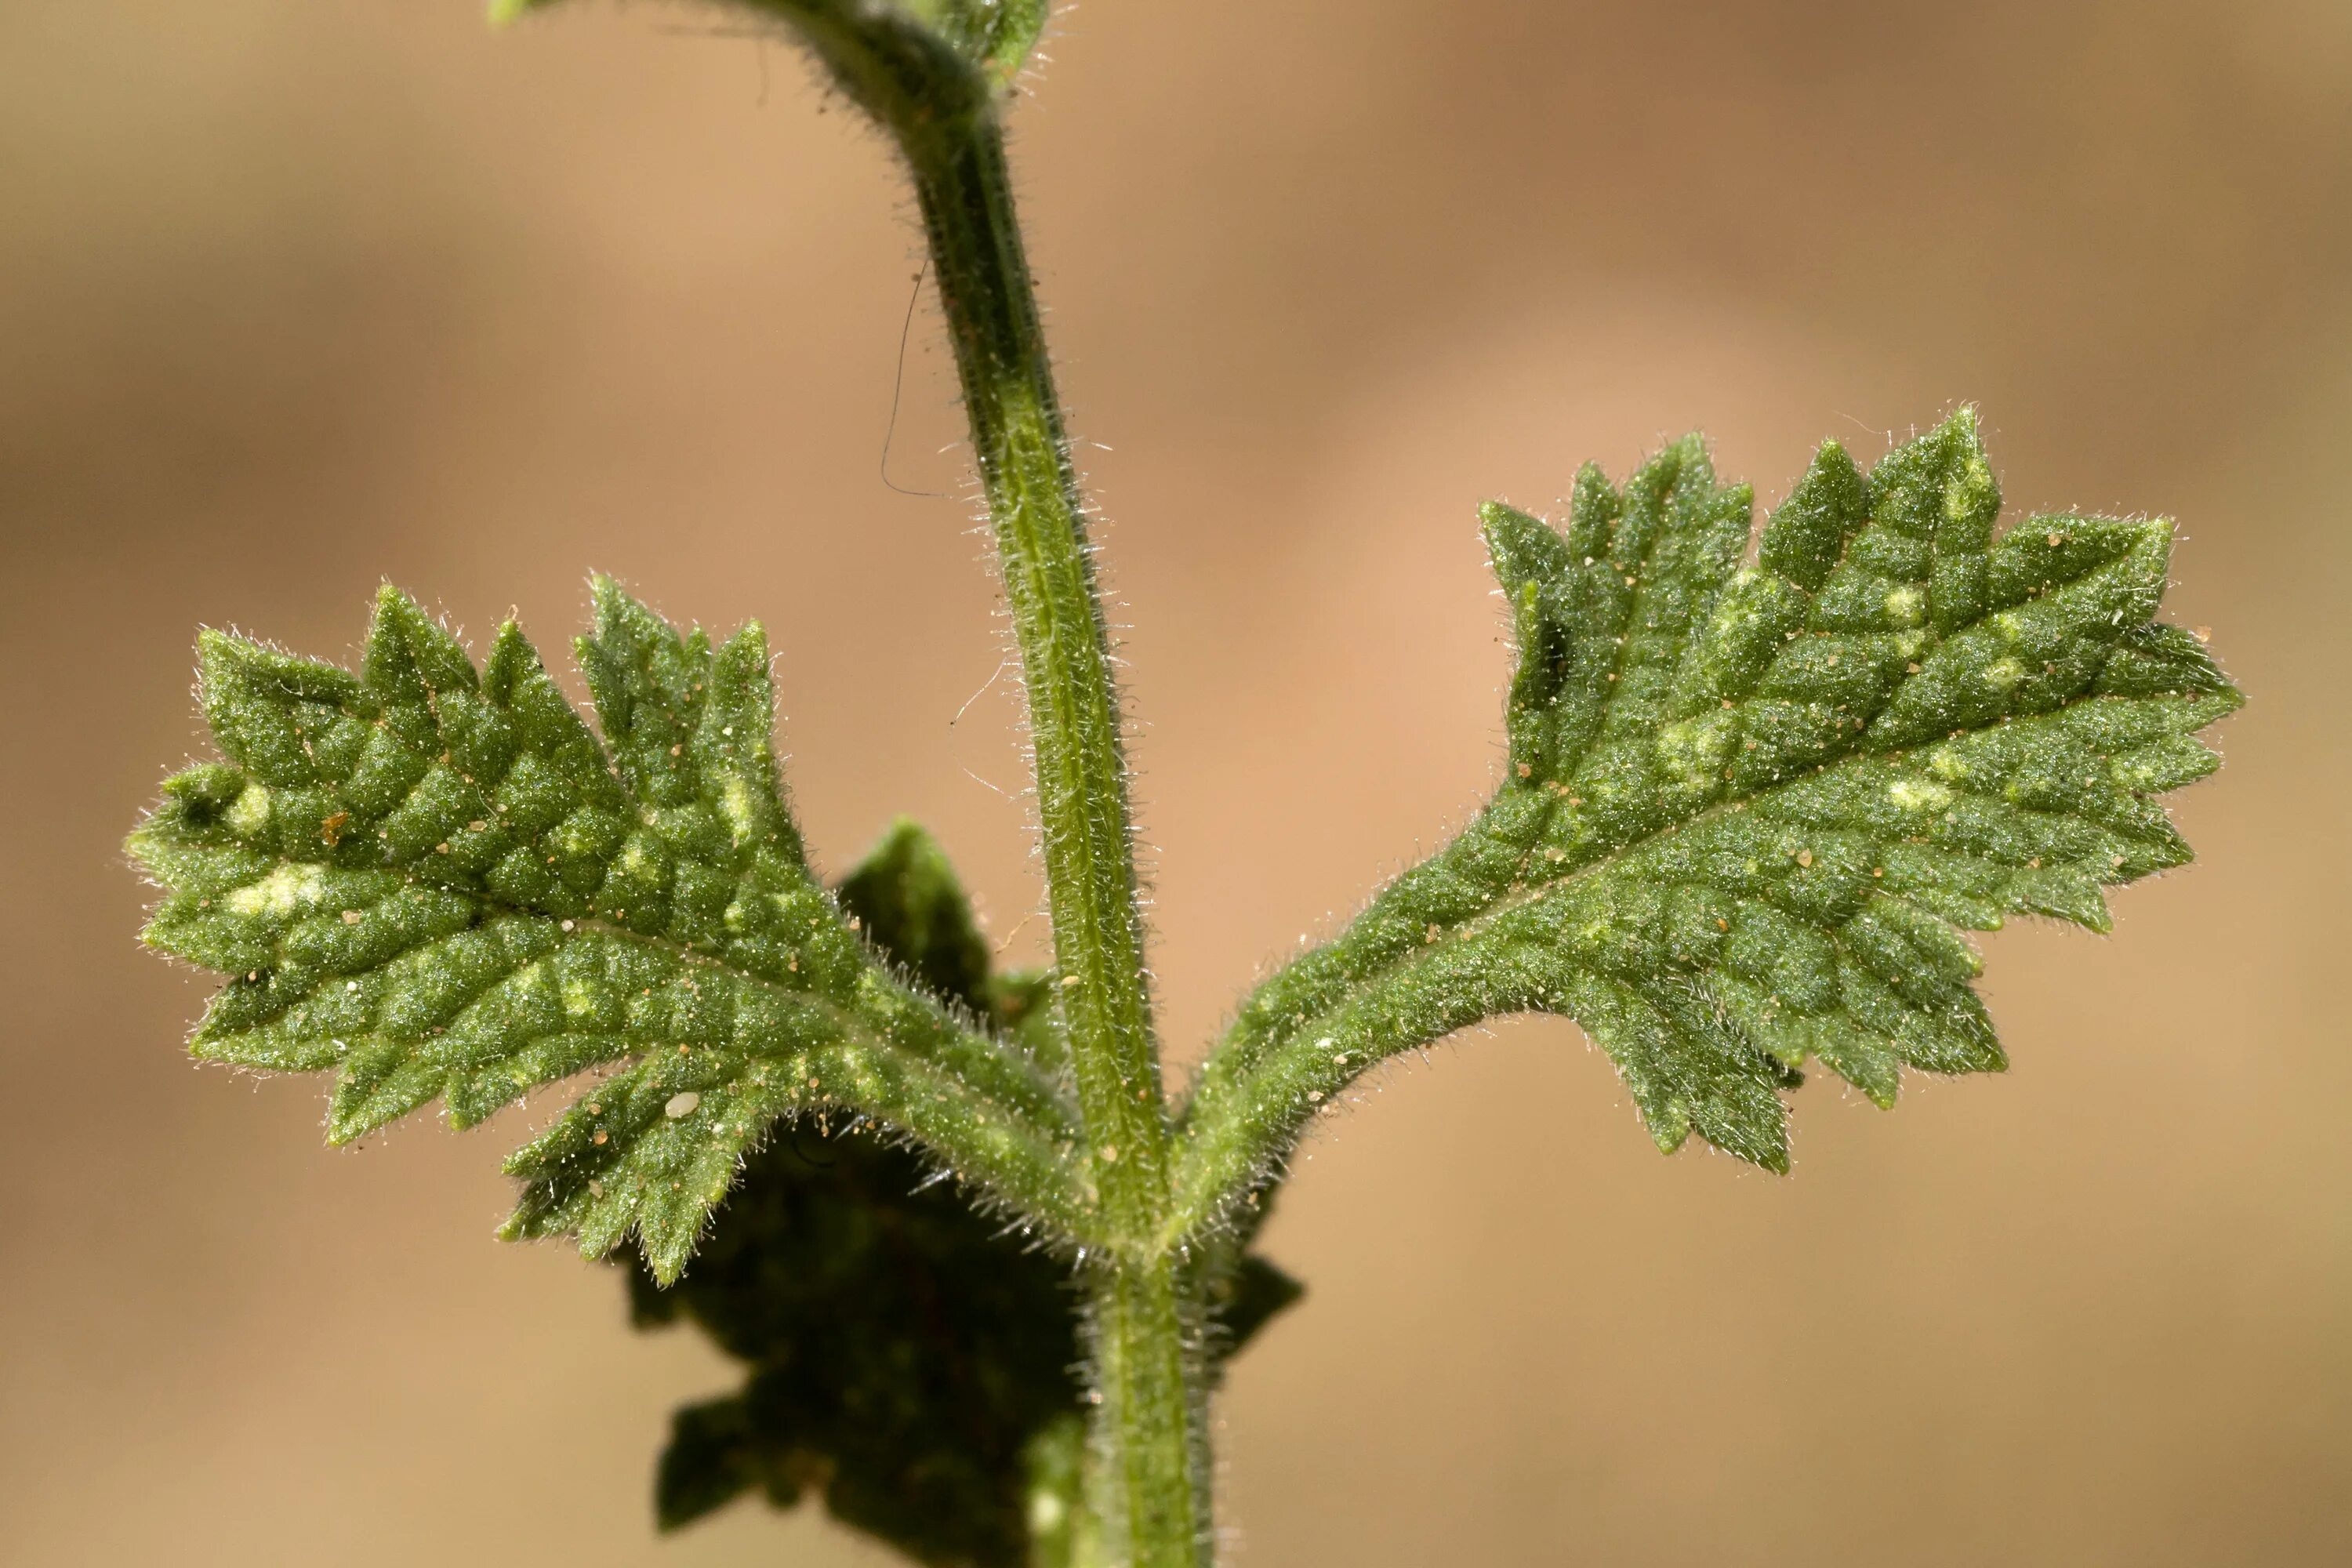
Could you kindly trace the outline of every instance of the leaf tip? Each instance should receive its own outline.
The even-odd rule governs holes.
[[[197,636],[197,648],[200,660],[234,658],[238,650],[247,645],[246,640],[230,632],[206,626],[199,629]]]
[[[1496,530],[1533,520],[1528,514],[1499,500],[1489,500],[1480,503],[1479,510],[1482,531],[1491,539]]]
[[[1919,438],[1917,442],[1953,455],[1982,456],[1984,451],[1980,414],[1978,405],[1971,402],[1963,402],[1958,405],[1939,423]]]
[[[688,1226],[663,1227],[659,1236],[648,1235],[641,1226],[639,1232],[639,1249],[648,1269],[658,1285],[667,1289],[677,1283],[692,1256],[698,1237],[698,1227]]]
[[[720,647],[719,658],[739,667],[744,675],[759,678],[766,677],[770,653],[770,644],[764,624],[756,617],[746,621]]]
[[[375,592],[368,642],[371,653],[381,649],[387,654],[397,648],[404,650],[418,641],[418,633],[429,626],[430,618],[417,602],[389,580],[381,583]]]
[[[207,708],[207,719],[219,728],[211,706],[227,698],[257,665],[260,646],[235,633],[206,626],[199,631],[197,641],[197,668],[200,700]]]

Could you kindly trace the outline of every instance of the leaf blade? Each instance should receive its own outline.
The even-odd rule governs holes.
[[[582,647],[610,754],[509,625],[478,670],[460,642],[402,594],[383,591],[358,675],[211,632],[200,649],[204,707],[226,759],[180,774],[131,840],[131,854],[165,890],[144,937],[164,952],[231,975],[191,1040],[197,1058],[262,1070],[336,1071],[329,1141],[352,1142],[439,1098],[460,1128],[575,1073],[626,1066],[613,1084],[594,1087],[513,1166],[529,1183],[510,1234],[576,1229],[592,1253],[635,1233],[659,1271],[673,1279],[740,1160],[778,1120],[803,1114],[877,1118],[1023,1213],[1082,1231],[1084,1198],[1067,1172],[1075,1125],[1058,1084],[958,1007],[892,975],[811,873],[774,765],[765,638],[754,626],[713,649],[599,579],[596,631]],[[632,1111],[623,1123],[586,1113],[602,1095]]]
[[[2035,515],[1995,539],[1999,493],[1969,408],[1863,472],[1836,443],[1825,444],[1741,566],[1749,502],[1744,489],[1717,485],[1696,437],[1674,444],[1616,489],[1590,467],[1580,476],[1566,531],[1498,503],[1482,516],[1520,654],[1507,710],[1509,769],[1493,801],[1455,841],[1385,889],[1347,930],[1260,986],[1198,1079],[1189,1107],[1175,1228],[1200,1222],[1265,1180],[1309,1119],[1380,1059],[1501,1012],[1549,1011],[1574,1017],[1612,1058],[1662,1148],[1695,1130],[1745,1159],[1786,1168],[1780,1106],[1758,1096],[1816,1058],[1884,1106],[1895,1101],[1901,1070],[1999,1071],[2007,1062],[1971,985],[1978,960],[1960,932],[2030,912],[2106,930],[2104,888],[2187,862],[2189,851],[2154,797],[2219,765],[2194,734],[2242,700],[2194,638],[2157,621],[2172,537],[2165,521]]]

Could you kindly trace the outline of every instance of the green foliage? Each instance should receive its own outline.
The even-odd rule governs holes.
[[[682,636],[607,582],[598,583],[596,634],[578,645],[604,734],[600,745],[509,625],[478,673],[457,641],[401,595],[385,590],[358,676],[219,633],[202,639],[202,700],[226,761],[179,774],[130,847],[166,892],[145,933],[152,946],[231,977],[194,1037],[197,1058],[271,1071],[336,1071],[328,1136],[346,1142],[440,1097],[454,1125],[472,1125],[539,1087],[591,1069],[611,1069],[508,1166],[526,1183],[509,1235],[577,1234],[584,1253],[600,1255],[634,1231],[656,1274],[674,1279],[740,1162],[778,1119],[810,1114],[879,1121],[1019,1216],[1082,1234],[1084,1195],[1066,1174],[1073,1116],[1055,1076],[960,1008],[896,977],[811,874],[774,773],[766,644],[756,626],[714,649],[698,632]]]
[[[682,1281],[666,1290],[644,1268],[630,1269],[635,1320],[645,1328],[691,1320],[750,1370],[740,1392],[679,1410],[657,1474],[657,1513],[666,1527],[684,1524],[754,1489],[782,1507],[816,1489],[833,1513],[925,1563],[1004,1566],[1055,1559],[1045,1537],[1076,1519],[1085,1392],[1072,1277],[1066,1265],[1015,1240],[927,1173],[921,1160],[866,1131],[843,1128],[827,1138],[805,1127],[754,1153],[716,1232]],[[935,840],[904,821],[836,889],[841,907],[911,977],[1051,1054],[1064,1049],[1050,993],[1040,975],[995,976],[961,888]],[[1217,1358],[1232,1353],[1298,1289],[1265,1260],[1232,1254],[1213,1265]]]
[[[1566,533],[1499,503],[1485,509],[1486,534],[1521,650],[1507,711],[1510,768],[1493,803],[1451,846],[1393,882],[1346,931],[1259,987],[1197,1088],[1173,1226],[1181,1228],[1260,1180],[1318,1109],[1381,1059],[1499,1013],[1547,1010],[1574,1017],[1614,1061],[1659,1147],[1672,1151],[1691,1132],[1775,1171],[1788,1164],[1781,1088],[1815,1059],[1884,1106],[1894,1103],[1902,1067],[1946,1074],[1999,1069],[2005,1060],[1971,983],[1979,961],[1960,932],[2030,912],[2107,929],[2101,888],[2187,863],[2191,854],[2154,798],[2219,764],[2192,734],[2242,701],[2192,637],[2156,621],[2172,536],[2167,521],[2035,515],[1996,540],[1999,496],[1970,409],[1861,473],[1836,443],[1825,444],[1746,564],[1752,494],[1719,485],[1696,437],[1668,447],[1618,489],[1590,466],[1579,476]]]
[[[680,1409],[656,1476],[656,1514],[667,1528],[688,1523],[754,1488],[783,1508],[815,1489],[835,1515],[927,1563],[1014,1564],[1026,1560],[1033,1491],[1029,1447],[1084,1412],[1069,1269],[1046,1255],[1019,1247],[950,1191],[926,1184],[921,1161],[864,1132],[844,1131],[824,1139],[811,1128],[779,1139],[753,1156],[712,1237],[684,1279],[666,1291],[640,1267],[631,1271],[635,1321],[646,1328],[690,1318],[750,1371],[738,1393]]]
[[[578,644],[602,737],[575,714],[512,626],[481,667],[413,603],[386,589],[358,674],[215,633],[202,639],[203,703],[224,760],[175,776],[130,847],[164,891],[146,940],[228,978],[194,1037],[196,1057],[262,1070],[334,1072],[329,1139],[354,1139],[438,1098],[461,1127],[568,1077],[592,1081],[508,1166],[524,1184],[509,1236],[572,1235],[591,1257],[638,1238],[631,1290],[640,1323],[693,1321],[748,1369],[738,1393],[681,1410],[659,1474],[659,1516],[676,1525],[756,1489],[782,1505],[805,1493],[925,1563],[1203,1568],[1214,1553],[1203,1402],[1227,1359],[1298,1287],[1249,1250],[1291,1147],[1357,1079],[1391,1056],[1508,1012],[1565,1014],[1610,1056],[1660,1148],[1702,1139],[1775,1171],[1789,1163],[1782,1091],[1815,1062],[1888,1106],[1906,1069],[1959,1074],[2003,1066],[1964,932],[2033,913],[2105,929],[2103,890],[2190,858],[2156,797],[2216,765],[2195,734],[2242,700],[2192,637],[2157,620],[2171,538],[2164,521],[2037,515],[1996,538],[1999,496],[1969,410],[1863,472],[1831,443],[1750,548],[1751,493],[1718,485],[1696,437],[1670,446],[1619,488],[1585,468],[1564,531],[1499,503],[1483,520],[1518,644],[1502,784],[1465,832],[1382,890],[1345,931],[1258,986],[1179,1109],[1162,1093],[1131,847],[1119,707],[1086,520],[1016,215],[999,114],[1047,18],[1048,0],[728,0],[797,37],[897,144],[923,219],[1028,697],[1053,970],[998,975],[951,868],[931,839],[904,822],[835,889],[812,873],[775,773],[765,645],[756,626],[716,647],[599,582],[595,633]],[[680,1279],[715,1207],[740,1183],[713,1240]],[[501,20],[549,0],[492,0]]]
[[[603,739],[576,715],[511,625],[478,671],[449,632],[387,588],[357,675],[218,633],[202,638],[202,701],[225,760],[175,776],[131,848],[165,890],[146,940],[229,978],[193,1039],[197,1058],[271,1071],[335,1071],[329,1139],[352,1140],[439,1098],[460,1127],[576,1073],[602,1075],[508,1165],[525,1184],[508,1235],[574,1234],[589,1256],[639,1238],[638,1321],[694,1320],[751,1369],[739,1394],[682,1410],[660,1474],[659,1516],[682,1523],[752,1488],[785,1505],[814,1486],[835,1513],[929,1563],[1057,1561],[1055,1530],[1099,1511],[1078,1497],[1081,1336],[1066,1263],[1034,1243],[1109,1249],[1072,1091],[1076,1057],[1055,972],[996,973],[961,885],[936,842],[904,821],[833,891],[813,876],[774,770],[765,640],[755,626],[715,647],[599,581],[595,633],[577,645]],[[1389,1056],[1509,1011],[1564,1013],[1610,1054],[1661,1148],[1700,1136],[1773,1170],[1788,1164],[1781,1089],[1811,1060],[1891,1106],[1903,1068],[1953,1074],[2003,1066],[1962,934],[2028,912],[2106,928],[2102,889],[2189,860],[2155,797],[2217,765],[2193,734],[2242,700],[2191,636],[2157,621],[2171,538],[2165,521],[2037,515],[1996,539],[1997,491],[1967,410],[1863,473],[1831,443],[1748,551],[1750,493],[1717,485],[1696,437],[1673,445],[1618,489],[1587,468],[1565,533],[1504,505],[1486,509],[1486,536],[1521,650],[1507,711],[1508,769],[1494,801],[1453,844],[1391,885],[1339,938],[1279,972],[1251,997],[1180,1118],[1161,1258],[1212,1327],[1198,1384],[1297,1289],[1247,1248],[1284,1152],[1351,1081]],[[740,1175],[745,1188],[688,1283],[670,1293],[714,1208]]]

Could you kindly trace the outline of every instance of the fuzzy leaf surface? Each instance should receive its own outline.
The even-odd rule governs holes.
[[[178,774],[130,847],[165,893],[144,933],[152,946],[227,976],[191,1042],[196,1058],[268,1071],[333,1071],[329,1140],[348,1142],[439,1098],[455,1126],[473,1124],[540,1087],[592,1069],[606,1074],[507,1167],[526,1183],[509,1235],[573,1235],[592,1257],[635,1235],[656,1275],[674,1279],[742,1160],[779,1120],[812,1112],[881,1122],[987,1194],[1045,1223],[1084,1229],[1079,1184],[1067,1176],[1071,1113],[1048,1072],[959,1008],[900,977],[849,925],[810,870],[776,775],[766,640],[755,625],[717,648],[599,581],[595,633],[577,645],[604,734],[592,733],[510,624],[478,670],[458,641],[398,592],[383,591],[358,674],[219,633],[201,639],[205,713],[225,760]]]
[[[1569,1016],[1611,1057],[1657,1144],[1672,1151],[1693,1131],[1744,1160],[1786,1169],[1783,1089],[1812,1060],[1890,1106],[1904,1067],[1946,1074],[2000,1069],[2005,1059],[1972,984],[1980,965],[1961,929],[1989,930],[2022,912],[2107,929],[2104,888],[2189,862],[2190,852],[2156,798],[2219,765],[2194,734],[2242,701],[2192,636],[2158,620],[2172,534],[2167,521],[2035,515],[1996,538],[1999,493],[1969,409],[1861,472],[1837,443],[1824,445],[1748,563],[1752,492],[1718,484],[1696,437],[1673,444],[1617,488],[1592,466],[1579,475],[1566,531],[1499,503],[1484,509],[1485,532],[1519,649],[1508,705],[1509,767],[1495,799],[1454,842],[1387,887],[1345,931],[1260,986],[1195,1085],[1175,1224],[1194,1224],[1265,1179],[1308,1119],[1373,1063],[1488,1017],[1529,1010]]]

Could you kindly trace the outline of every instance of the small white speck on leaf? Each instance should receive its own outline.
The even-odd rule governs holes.
[[[679,1120],[690,1115],[699,1107],[701,1097],[698,1092],[689,1090],[674,1095],[667,1101],[664,1108],[665,1115],[670,1120]]]
[[[361,911],[356,910],[346,910],[341,912],[341,921],[348,925],[355,925],[361,922],[362,916]]]
[[[1100,1158],[1107,1163],[1114,1163],[1118,1160],[1118,1154],[1117,1148],[1111,1145],[1104,1145],[1099,1152]]]

